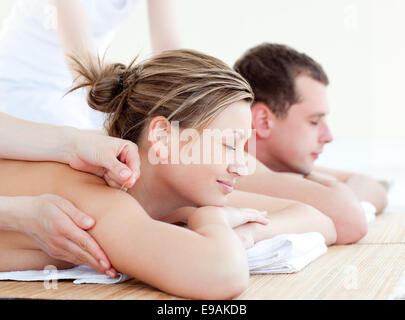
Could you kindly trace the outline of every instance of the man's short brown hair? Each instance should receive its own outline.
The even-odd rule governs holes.
[[[287,115],[289,109],[291,105],[299,101],[295,88],[295,79],[300,75],[305,75],[325,85],[329,84],[328,78],[321,65],[305,54],[285,45],[277,44],[264,43],[250,49],[239,59],[235,62],[234,69],[242,75],[250,84],[255,94],[255,102],[264,102],[275,115],[281,117]]]

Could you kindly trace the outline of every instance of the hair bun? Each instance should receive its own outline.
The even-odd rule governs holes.
[[[91,86],[87,97],[87,101],[90,107],[98,111],[107,113],[111,113],[115,112],[120,104],[116,101],[122,92],[124,79],[123,77],[126,69],[125,65],[118,63],[114,64],[109,64],[104,67],[99,69],[98,75]]]
[[[69,93],[80,88],[86,87],[88,89],[87,102],[90,107],[95,110],[107,113],[112,113],[116,111],[122,103],[118,103],[120,94],[119,90],[120,84],[120,76],[128,69],[125,65],[121,63],[104,64],[102,60],[98,57],[88,56],[86,57],[70,56],[70,62],[74,70],[78,75],[75,81],[77,85],[67,92]]]

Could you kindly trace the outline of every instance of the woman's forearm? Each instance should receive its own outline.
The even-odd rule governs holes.
[[[27,160],[32,161],[54,161],[66,163],[69,152],[72,145],[71,134],[76,129],[68,127],[60,127],[52,125],[31,122],[20,119],[1,113],[0,114],[0,148],[0,158],[9,159]]]
[[[187,277],[191,270],[192,274],[196,276],[197,283],[201,283],[197,298],[221,299],[226,298],[228,299],[238,295],[246,289],[249,279],[249,270],[245,250],[241,242],[222,214],[221,209],[217,207],[203,207],[199,208],[189,208],[191,212],[188,221],[188,225],[190,229],[201,236],[192,246],[196,255],[192,258],[194,266],[190,265],[190,270],[184,270],[183,277]]]
[[[115,201],[119,215],[107,213],[97,220],[96,227],[89,231],[97,240],[106,252],[115,268],[121,272],[131,275],[163,291],[182,297],[201,299],[228,299],[240,294],[247,287],[249,276],[246,254],[241,242],[222,218],[220,212],[206,208],[195,209],[189,225],[192,230],[183,228],[151,219],[146,213],[140,214],[132,199],[127,199],[126,194],[118,194],[122,201]]]
[[[264,210],[268,213],[267,217],[270,222],[266,225],[260,225],[256,223],[247,226],[252,230],[243,230],[253,232],[255,242],[272,237],[279,234],[290,233],[321,232],[324,236],[328,245],[336,242],[336,230],[333,221],[327,216],[320,211],[313,207],[303,203],[295,201],[275,198],[260,194],[239,191],[235,191],[228,196],[228,205],[235,207],[246,207],[258,210]]]
[[[228,269],[229,265],[232,265],[232,272],[242,274],[248,271],[247,261],[245,261],[245,250],[241,242],[220,211],[220,208],[212,207],[203,207],[194,211],[188,219],[188,224],[189,228],[204,237],[210,240],[209,246],[212,246],[213,252],[218,252],[218,258],[215,262],[224,262],[222,270],[225,274],[229,274],[230,270]],[[226,259],[222,259],[219,257],[227,257]]]

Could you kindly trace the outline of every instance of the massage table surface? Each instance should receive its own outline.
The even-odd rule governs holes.
[[[352,245],[330,247],[327,253],[316,260],[297,273],[289,274],[256,275],[251,276],[248,289],[235,299],[367,299],[391,299],[405,273],[405,213],[388,211],[379,216],[370,224],[367,236],[357,243]],[[58,281],[56,289],[46,288],[43,282],[32,282],[0,281],[0,298],[62,299],[172,299],[180,298],[166,294],[135,279],[123,283],[110,285],[104,284],[84,284],[76,285],[69,281]]]

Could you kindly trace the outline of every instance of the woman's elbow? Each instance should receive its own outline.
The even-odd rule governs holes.
[[[214,275],[210,275],[210,279],[207,279],[207,283],[212,283],[206,287],[207,290],[205,291],[200,299],[231,299],[236,297],[243,293],[247,289],[249,282],[249,271],[246,254],[229,254],[229,251],[228,254],[224,254],[215,264],[214,271]]]
[[[240,295],[247,289],[249,281],[249,271],[237,274],[236,274],[229,277],[222,282],[222,288],[220,292],[219,291],[219,296],[218,296],[213,299],[231,299],[239,296]]]

